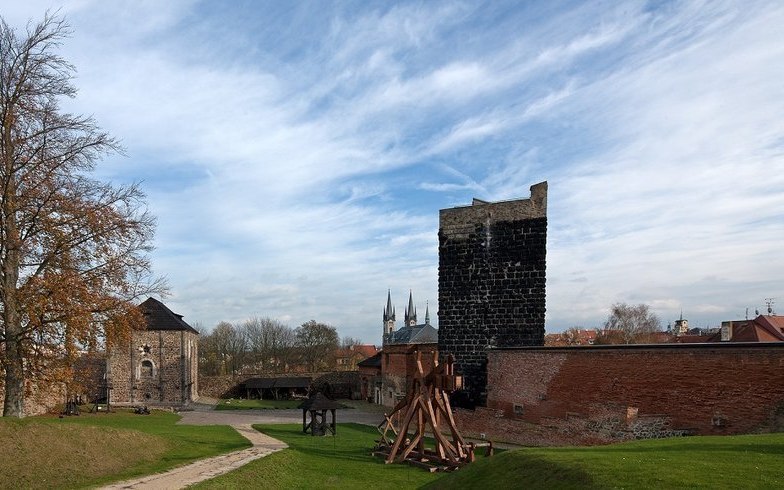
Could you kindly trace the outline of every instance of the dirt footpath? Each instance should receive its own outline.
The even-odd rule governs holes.
[[[177,424],[190,425],[226,425],[273,424],[302,423],[302,410],[294,409],[281,409],[279,410],[228,410],[212,411],[195,410],[179,413],[183,417]],[[356,423],[375,426],[384,420],[383,415],[376,413],[370,413],[355,409],[337,409],[336,414],[336,423]]]
[[[250,462],[287,447],[285,443],[252,429],[252,424],[302,423],[302,410],[240,410],[214,411],[214,404],[203,403],[194,405],[194,410],[181,413],[182,418],[177,424],[192,425],[229,425],[253,443],[253,447],[202,460],[161,473],[116,483],[102,488],[107,489],[166,489],[181,489],[199,482],[210,479],[238,468]],[[351,422],[369,425],[377,425],[384,416],[377,413],[369,413],[355,409],[337,410],[336,421],[340,423]]]
[[[161,473],[116,483],[102,488],[107,489],[180,489],[199,482],[210,479],[238,468],[250,462],[287,447],[284,443],[257,431],[248,425],[233,425],[238,432],[253,443],[253,447],[202,460]]]

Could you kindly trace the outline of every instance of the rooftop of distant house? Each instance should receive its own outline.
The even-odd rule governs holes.
[[[784,316],[769,314],[771,315],[760,315],[753,319],[747,320],[723,321],[721,331],[711,336],[708,341],[713,342],[784,342]]]

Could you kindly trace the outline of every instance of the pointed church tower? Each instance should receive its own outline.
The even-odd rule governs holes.
[[[383,312],[383,329],[384,335],[390,334],[395,328],[395,311],[392,305],[391,300],[391,290],[388,290],[388,298],[386,306]]]
[[[429,305],[429,301],[426,301],[426,308],[425,319],[424,323],[427,325],[430,325]]]
[[[411,290],[410,289],[409,301],[407,311],[405,312],[405,316],[404,321],[406,326],[415,326],[417,323],[417,318],[416,309],[413,304],[413,299]]]

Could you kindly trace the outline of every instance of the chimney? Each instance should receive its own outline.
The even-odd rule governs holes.
[[[733,323],[732,321],[722,322],[721,329],[721,341],[726,342],[730,341],[732,337]]]

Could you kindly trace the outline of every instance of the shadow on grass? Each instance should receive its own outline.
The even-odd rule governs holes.
[[[513,486],[517,488],[527,488],[568,489],[572,488],[587,489],[602,488],[594,484],[590,475],[585,471],[573,466],[569,466],[534,456],[521,456],[516,450],[490,458],[480,460],[423,487],[427,489],[446,489],[501,488],[513,482]]]
[[[662,439],[663,440],[642,440],[603,446],[597,446],[581,448],[595,452],[614,453],[665,453],[673,451],[682,451],[686,450],[703,453],[750,453],[772,455],[784,455],[784,446],[781,442],[781,434],[741,436],[734,436],[731,442],[727,440],[727,436],[711,436]],[[754,438],[745,442],[741,442],[744,437]],[[769,442],[764,440],[769,436],[773,440]],[[563,448],[567,450],[574,450],[577,448]]]

